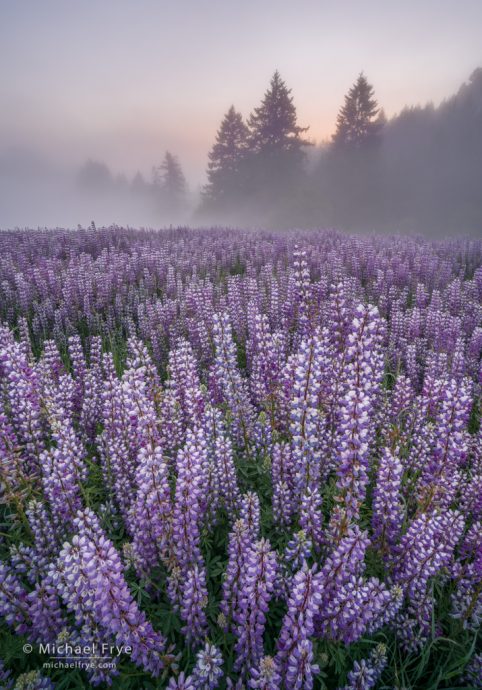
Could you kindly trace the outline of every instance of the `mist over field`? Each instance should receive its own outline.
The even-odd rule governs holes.
[[[409,9],[373,0],[363,6],[351,0],[344,7],[305,0],[298,7],[269,0],[237,6],[188,0],[174,5],[146,0],[141,11],[128,1],[83,4],[71,9],[57,0],[41,4],[0,2],[0,58],[2,82],[0,97],[0,228],[57,226],[74,228],[91,224],[143,226],[212,225],[276,229],[334,227],[352,232],[419,233],[436,236],[482,232],[482,55],[478,28],[482,21],[482,6],[473,0],[465,0],[458,8],[428,0]]]
[[[306,227],[335,227],[352,231],[408,232],[432,235],[475,234],[482,232],[482,195],[479,188],[482,175],[482,71],[479,67],[456,93],[436,107],[432,105],[408,107],[388,121],[382,120],[375,141],[367,141],[358,146],[337,147],[332,140],[318,146],[308,146],[309,138],[301,139],[298,148],[291,147],[290,132],[286,136],[288,147],[258,149],[250,156],[249,148],[240,154],[229,140],[231,162],[219,159],[210,188],[189,185],[175,156],[168,155],[172,168],[159,166],[145,174],[126,175],[112,170],[104,161],[89,159],[76,168],[18,147],[5,148],[0,154],[0,223],[3,228],[19,226],[76,226],[94,221],[99,225],[119,224],[155,227],[180,224],[229,225],[273,228]]]

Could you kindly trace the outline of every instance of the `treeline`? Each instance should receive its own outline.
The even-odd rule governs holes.
[[[199,197],[190,192],[179,162],[169,151],[160,166],[153,168],[149,182],[138,173],[130,183],[123,177],[114,178],[102,164],[88,162],[79,176],[81,185],[101,193],[108,188],[150,205],[165,220],[213,224],[250,225],[272,227],[335,227],[353,230],[373,230],[431,232],[435,234],[482,232],[482,195],[479,188],[482,175],[482,68],[478,68],[456,94],[437,107],[431,105],[405,108],[397,117],[387,120],[371,84],[363,73],[359,75],[341,104],[331,140],[315,148],[309,138],[307,126],[300,125],[291,91],[276,70],[261,102],[246,119],[232,105],[223,117],[208,157],[207,180]]]
[[[189,199],[187,182],[178,159],[171,152],[167,151],[161,164],[152,168],[150,181],[146,179],[139,171],[130,181],[125,175],[113,175],[105,163],[89,159],[80,170],[77,176],[77,182],[80,189],[91,201],[103,202],[107,205],[112,202],[123,203],[130,208],[137,206],[141,209],[148,209],[153,220],[157,217],[162,218],[170,217],[173,222],[183,219],[187,213],[192,213],[193,202]]]

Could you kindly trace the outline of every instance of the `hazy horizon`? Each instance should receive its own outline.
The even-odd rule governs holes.
[[[101,4],[88,1],[76,6],[57,1],[12,3],[1,0],[0,45],[2,68],[0,154],[12,149],[61,170],[80,166],[88,158],[104,161],[114,173],[134,174],[138,170],[148,176],[152,165],[160,162],[166,148],[177,154],[193,191],[205,180],[206,158],[223,115],[232,103],[246,118],[261,99],[276,68],[292,90],[300,124],[310,126],[308,137],[317,144],[331,136],[342,98],[360,71],[364,71],[374,86],[378,101],[390,118],[406,105],[438,103],[455,92],[482,61],[479,27],[482,23],[482,2],[407,2],[402,7],[376,1],[362,4],[305,1],[297,4],[270,1],[235,4],[186,1],[182,3],[107,1]]]

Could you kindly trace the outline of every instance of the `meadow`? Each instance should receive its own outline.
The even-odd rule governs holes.
[[[0,239],[0,687],[21,690],[109,687],[128,690],[170,689],[359,690],[378,688],[427,690],[482,687],[482,434],[480,428],[482,324],[482,240],[470,239],[431,241],[416,237],[350,236],[333,231],[251,232],[222,229],[159,231],[92,227],[88,229],[5,231]]]

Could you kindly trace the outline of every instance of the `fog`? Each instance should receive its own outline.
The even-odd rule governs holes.
[[[0,228],[49,226],[74,227],[94,221],[97,226],[113,224],[158,227],[173,225],[221,225],[276,228],[335,227],[355,232],[362,231],[423,233],[434,237],[458,234],[482,235],[482,69],[477,69],[460,89],[437,107],[430,105],[409,107],[385,123],[377,145],[350,151],[336,151],[330,141],[318,146],[304,146],[300,158],[259,155],[248,158],[240,177],[222,203],[207,204],[199,185],[182,181],[182,162],[173,157],[174,172],[159,169],[144,170],[135,175],[125,175],[122,170],[113,170],[103,160],[89,159],[77,167],[59,163],[25,148],[6,148],[0,152]]]

